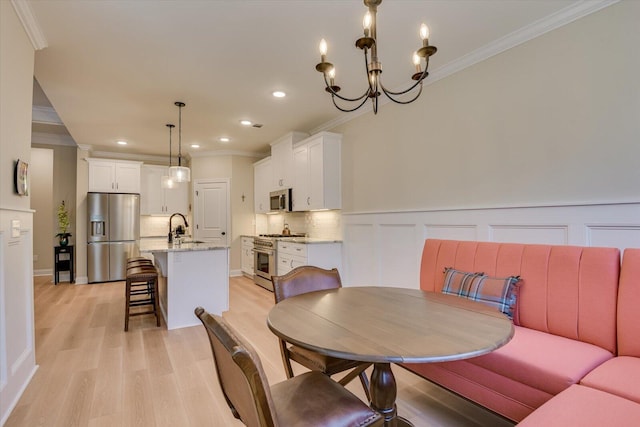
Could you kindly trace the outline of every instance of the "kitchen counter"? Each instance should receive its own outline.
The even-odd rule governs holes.
[[[228,247],[209,242],[197,243],[186,243],[176,244],[178,243],[169,244],[165,238],[162,240],[158,239],[140,240],[140,252],[149,252],[162,251],[167,252],[190,251],[203,251],[228,249]]]
[[[165,241],[141,242],[141,252],[151,252],[160,271],[159,284],[159,292],[160,306],[169,330],[179,328],[198,325],[201,321],[194,315],[194,310],[197,306],[201,306],[211,313],[220,315],[229,308],[229,248],[209,243],[183,243],[179,245],[170,245]]]
[[[311,244],[334,243],[342,243],[342,240],[338,239],[325,238],[303,237],[274,237],[277,241],[281,241],[294,243]],[[260,238],[262,236],[254,235],[242,235],[242,237],[256,238]]]
[[[307,244],[313,244],[334,243],[342,243],[342,240],[332,239],[321,238],[303,237],[282,237],[277,239],[278,241]]]

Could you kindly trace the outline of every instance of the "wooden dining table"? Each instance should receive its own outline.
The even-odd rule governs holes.
[[[397,387],[390,363],[426,363],[459,360],[486,354],[504,345],[513,337],[514,329],[511,320],[494,308],[460,297],[411,289],[388,287],[344,287],[336,289],[308,293],[289,298],[277,304],[270,310],[267,320],[268,326],[274,334],[292,344],[330,356],[373,363],[373,370],[370,383],[371,407],[385,416],[385,426],[412,426],[409,421],[397,415],[396,404]]]

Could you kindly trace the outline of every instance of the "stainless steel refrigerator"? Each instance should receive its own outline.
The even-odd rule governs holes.
[[[124,280],[126,276],[126,258],[139,255],[139,228],[140,211],[138,194],[98,193],[87,193],[88,246],[87,255],[88,283]]]

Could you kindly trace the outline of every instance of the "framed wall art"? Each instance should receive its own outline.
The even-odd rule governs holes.
[[[18,159],[16,162],[14,172],[14,185],[15,191],[18,195],[22,196],[26,196],[29,194],[28,189],[28,163]]]

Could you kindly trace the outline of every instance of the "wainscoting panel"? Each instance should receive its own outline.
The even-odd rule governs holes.
[[[640,247],[640,202],[624,203],[600,203],[577,205],[508,207],[501,207],[402,212],[344,213],[342,220],[344,236],[343,241],[343,282],[344,286],[371,285],[419,288],[420,259],[425,238],[567,245],[617,247],[623,252],[626,247]]]
[[[621,248],[628,247],[640,247],[640,226],[636,225],[586,225],[588,246],[594,246],[617,247]]]
[[[406,283],[414,279],[413,274],[417,265],[419,265],[414,249],[416,237],[419,233],[419,228],[414,224],[380,224],[378,230],[380,240],[385,243],[379,246],[380,258],[378,263],[380,274],[381,285],[393,287],[406,287]]]
[[[379,273],[379,263],[377,247],[377,237],[374,228],[374,224],[361,224],[353,223],[343,232],[345,233],[343,247],[343,271],[340,272],[343,283],[347,284],[345,280],[348,275],[356,279],[351,284],[361,285],[374,284],[380,284]],[[346,242],[353,242],[347,251],[345,247]]]
[[[551,244],[564,245],[568,244],[568,226],[564,225],[550,226],[538,226],[514,225],[510,226],[500,225],[489,225],[490,230],[491,241],[520,243],[537,244]]]
[[[424,230],[425,238],[438,239],[470,240],[477,240],[477,225],[452,225],[424,224]]]

